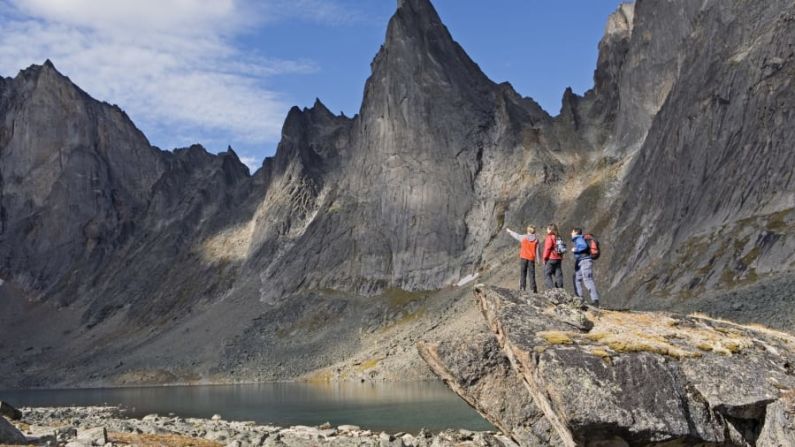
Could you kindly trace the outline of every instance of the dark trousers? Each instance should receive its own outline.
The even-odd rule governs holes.
[[[550,260],[545,263],[544,273],[545,275],[545,285],[547,289],[558,288],[564,288],[562,266],[562,260]]]
[[[529,273],[529,275],[533,293],[537,293],[537,286],[535,274],[535,261],[525,260],[527,259],[520,259],[520,290],[526,290],[527,282],[526,280]]]

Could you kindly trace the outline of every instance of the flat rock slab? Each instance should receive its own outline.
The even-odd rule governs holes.
[[[491,333],[462,339],[420,343],[418,348],[435,373],[485,417],[521,445],[534,445],[541,438],[538,427],[547,427],[556,434],[545,439],[565,446],[588,445],[754,445],[763,439],[785,439],[792,432],[791,404],[781,399],[787,390],[795,389],[795,337],[760,327],[749,327],[696,315],[680,316],[659,313],[621,312],[589,308],[559,290],[538,294],[527,294],[478,284],[473,292]],[[528,408],[526,413],[517,413],[514,408]],[[498,345],[504,358],[494,351]]]

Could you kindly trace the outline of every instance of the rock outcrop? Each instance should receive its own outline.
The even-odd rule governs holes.
[[[433,370],[457,393],[521,445],[538,445],[538,437],[527,437],[528,427],[553,428],[554,436],[544,435],[556,445],[748,445],[770,446],[790,444],[795,423],[792,417],[792,391],[795,387],[795,337],[760,327],[750,327],[697,315],[681,316],[670,314],[604,310],[586,307],[560,290],[530,295],[478,284],[473,292],[491,333],[476,338],[419,343],[418,348]],[[512,408],[526,408],[519,418]],[[495,398],[505,399],[501,406],[495,404]],[[502,352],[496,354],[494,345],[498,344]]]

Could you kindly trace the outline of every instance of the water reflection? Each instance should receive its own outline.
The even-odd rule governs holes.
[[[72,390],[1,391],[0,398],[18,406],[50,406],[115,404],[128,408],[130,416],[139,417],[152,413],[166,414],[174,413],[180,416],[208,418],[217,413],[230,420],[245,420],[282,425],[317,425],[327,421],[335,425],[352,424],[376,430],[416,432],[423,427],[436,431],[446,428],[464,428],[472,430],[491,430],[491,426],[441,383],[380,384],[274,383],[238,385]]]

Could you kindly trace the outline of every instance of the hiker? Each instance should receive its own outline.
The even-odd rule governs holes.
[[[535,235],[536,231],[534,226],[528,226],[526,230],[527,234],[521,235],[506,227],[506,230],[513,238],[520,242],[520,284],[519,288],[522,292],[526,290],[526,280],[528,273],[531,280],[531,284],[533,293],[538,293],[535,272],[535,264],[538,257],[539,249],[538,237]]]
[[[544,245],[543,256],[544,265],[545,285],[547,289],[558,288],[563,288],[562,258],[566,251],[565,243],[559,236],[558,225],[552,224],[547,225],[547,234]]]
[[[584,302],[583,284],[588,289],[591,301],[593,306],[599,307],[599,296],[593,275],[593,262],[592,251],[594,251],[594,256],[598,258],[598,244],[591,234],[583,236],[583,232],[582,228],[576,227],[572,229],[572,240],[573,244],[572,251],[575,257],[574,273],[575,294]]]

